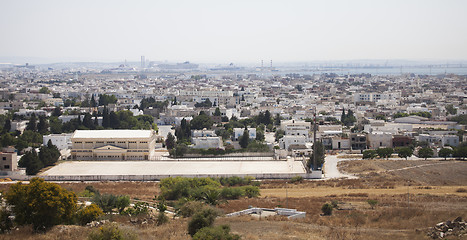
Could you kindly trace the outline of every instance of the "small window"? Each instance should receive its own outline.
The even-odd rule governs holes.
[[[6,157],[1,158],[4,160],[7,160]]]
[[[4,169],[10,169],[10,166],[8,165],[4,165]]]

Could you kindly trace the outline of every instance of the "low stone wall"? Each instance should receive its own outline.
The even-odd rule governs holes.
[[[47,181],[158,181],[165,178],[172,177],[180,177],[195,178],[210,177],[214,178],[239,176],[240,177],[253,177],[256,179],[289,179],[296,176],[300,176],[306,179],[319,179],[323,177],[321,171],[315,171],[311,173],[304,173],[296,174],[298,173],[264,174],[209,174],[171,175],[61,175],[63,176],[56,175],[52,176],[48,175],[42,176],[43,175],[35,176],[17,176],[10,178],[13,180],[20,180],[25,181],[31,178],[35,177],[39,177],[44,179]]]

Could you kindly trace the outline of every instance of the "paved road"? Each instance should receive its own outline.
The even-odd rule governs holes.
[[[342,173],[338,170],[337,166],[338,162],[342,161],[355,160],[359,160],[357,159],[348,159],[338,158],[339,155],[326,155],[325,159],[324,168],[324,179],[341,178],[348,178],[353,179],[357,178],[356,176]]]

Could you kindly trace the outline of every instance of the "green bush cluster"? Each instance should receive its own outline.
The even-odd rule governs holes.
[[[259,188],[255,186],[243,186],[241,187],[224,187],[220,192],[220,194],[221,198],[229,200],[236,199],[238,199],[245,196],[251,198],[259,196]]]
[[[118,196],[110,194],[95,194],[92,199],[92,202],[98,205],[105,213],[109,213],[113,211],[112,210],[116,208],[120,214],[130,203],[130,199],[129,196],[123,195],[125,196]]]
[[[203,209],[195,213],[190,221],[189,220],[188,227],[188,231],[191,236],[193,236],[201,229],[205,227],[209,227],[213,224],[215,219],[218,215],[217,211],[211,208],[203,208]]]
[[[193,240],[216,240],[220,239],[225,240],[236,240],[240,239],[240,236],[235,234],[231,234],[230,231],[230,227],[227,225],[220,225],[222,226],[210,227],[205,227],[201,229],[193,236]]]
[[[211,204],[216,204],[219,198],[226,199],[236,199],[245,196],[250,197],[255,197],[259,196],[259,187],[255,186],[245,185],[243,184],[251,183],[252,178],[248,178],[244,179],[235,177],[229,178],[214,179],[212,178],[187,178],[178,177],[174,178],[166,178],[160,181],[161,193],[161,197],[168,200],[176,200],[184,198],[199,200],[203,200]],[[233,187],[226,187],[222,188],[221,183],[228,186],[234,186],[243,185],[245,186]]]
[[[88,235],[88,239],[91,240],[134,240],[138,239],[137,234],[133,231],[127,228],[121,228],[115,223],[111,223],[103,226],[93,231]]]
[[[243,178],[235,176],[231,177],[222,177],[218,179],[218,180],[222,186],[238,186],[251,185],[254,178],[252,177],[248,177],[248,176]]]
[[[76,218],[78,223],[82,225],[86,225],[88,223],[98,219],[98,218],[104,214],[102,210],[96,204],[92,204],[90,205],[85,207],[79,210],[76,214]]]

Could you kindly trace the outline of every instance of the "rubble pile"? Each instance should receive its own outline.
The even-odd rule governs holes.
[[[91,227],[97,227],[107,224],[105,223],[109,223],[109,220],[103,220],[101,221],[93,221],[89,223],[86,224],[86,226]]]
[[[463,236],[467,236],[467,226],[466,222],[460,217],[458,217],[452,221],[441,222],[435,225],[437,226],[430,228],[428,235],[434,239],[441,239],[445,238],[449,236],[452,236],[460,238]]]

